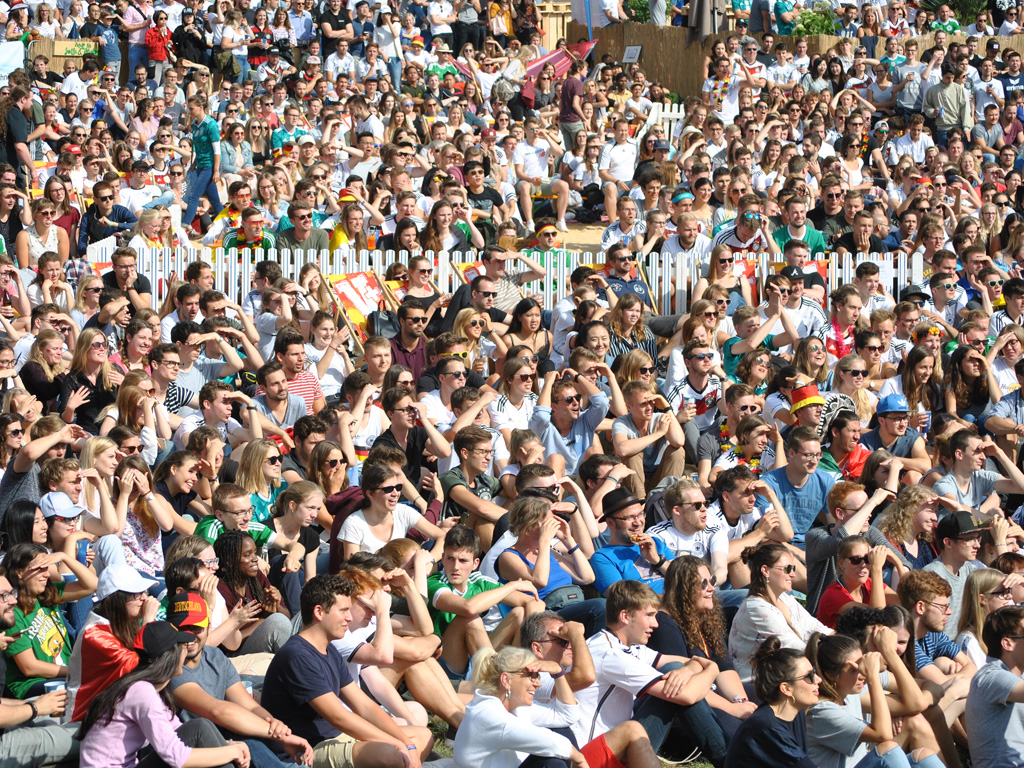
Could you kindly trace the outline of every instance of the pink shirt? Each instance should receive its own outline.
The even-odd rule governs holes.
[[[144,20],[149,20],[150,24],[137,30],[130,32],[128,36],[130,45],[145,45],[145,37],[149,27],[152,26],[152,18],[154,13],[154,9],[152,5],[138,5],[134,2],[129,5],[124,14],[124,21],[130,25],[135,25],[140,23]],[[145,12],[145,17],[139,11]]]
[[[129,688],[109,723],[98,723],[89,730],[81,744],[80,768],[133,768],[138,765],[138,751],[148,743],[165,763],[176,768],[181,768],[190,756],[192,748],[184,744],[175,732],[182,724],[174,713],[168,709],[151,683],[137,682]]]

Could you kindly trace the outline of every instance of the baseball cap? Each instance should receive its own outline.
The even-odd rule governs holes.
[[[929,299],[931,298],[925,290],[917,286],[909,286],[900,293],[900,302],[908,301],[913,297],[920,297],[925,299]]]
[[[124,592],[130,594],[138,594],[147,591],[158,582],[154,580],[143,576],[130,566],[124,563],[117,563],[106,566],[99,575],[96,599],[101,601],[116,592]]]
[[[300,146],[307,144],[316,144],[315,140],[312,136],[304,135],[297,140],[297,144]]]
[[[902,395],[894,393],[887,395],[880,400],[876,409],[877,414],[884,415],[894,413],[909,413],[909,405],[907,399]]]
[[[320,57],[315,55],[307,58],[305,62],[306,65],[320,65],[321,61]]]
[[[131,171],[151,171],[151,166],[147,162],[140,160],[133,163],[131,167]]]
[[[63,492],[50,492],[41,497],[39,507],[45,518],[61,517],[66,519],[75,518],[86,511],[83,507],[76,505],[69,495]]]
[[[278,47],[274,46],[267,49],[267,54],[269,55],[273,54],[274,55],[280,55],[281,51]]]
[[[609,518],[618,512],[633,505],[642,505],[643,502],[627,489],[620,487],[613,490],[604,496],[602,507],[602,520]]]
[[[496,130],[492,128],[484,128],[481,133],[481,138],[492,138],[496,137]]]
[[[183,592],[173,595],[169,600],[167,608],[167,621],[179,630],[189,627],[207,627],[209,623],[209,608],[204,598],[196,592]]]
[[[653,146],[654,151],[665,150],[670,150],[671,147],[668,141],[664,139],[655,140],[654,147]]]
[[[805,273],[801,267],[793,266],[786,266],[780,270],[779,274],[782,276],[792,280],[796,279],[803,280],[806,273]]]
[[[950,539],[955,539],[961,536],[979,532],[990,527],[991,523],[981,520],[968,511],[961,510],[952,513],[941,519],[936,526],[936,535],[939,540]]]
[[[143,662],[151,662],[170,650],[176,645],[195,642],[196,638],[194,634],[180,631],[166,621],[154,621],[143,626],[135,636],[133,646]]]

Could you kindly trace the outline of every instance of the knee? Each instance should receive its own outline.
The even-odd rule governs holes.
[[[516,606],[511,609],[507,615],[507,617],[511,620],[521,624],[526,615],[526,610],[524,606]]]
[[[892,741],[885,741],[877,745],[876,750],[879,755],[884,755],[891,751],[900,749],[899,745]]]
[[[926,748],[918,748],[911,753],[911,758],[915,763],[919,763],[931,757],[936,756],[937,753],[933,750]]]

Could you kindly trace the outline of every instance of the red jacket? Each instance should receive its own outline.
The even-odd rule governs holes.
[[[168,27],[160,28],[155,26],[146,31],[145,40],[149,59],[156,61],[168,61],[168,50],[172,36]]]
[[[86,628],[80,638],[81,650],[81,683],[76,694],[71,718],[74,723],[83,719],[93,698],[101,692],[136,668],[139,663],[139,657],[136,651],[123,645],[113,634],[108,623],[97,623]]]

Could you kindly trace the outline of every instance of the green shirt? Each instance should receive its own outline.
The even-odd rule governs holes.
[[[818,230],[807,223],[805,229],[803,240],[808,244],[811,258],[825,253],[827,249],[824,235]],[[784,226],[772,232],[772,236],[780,249],[784,250],[787,243],[793,238],[790,234],[788,226]]]
[[[46,679],[41,677],[26,677],[13,660],[16,655],[30,649],[37,660],[67,666],[71,657],[72,642],[58,605],[43,608],[37,599],[33,608],[27,615],[18,607],[14,608],[14,624],[7,632],[8,637],[21,633],[3,653],[8,662],[6,668],[6,680],[7,688],[15,698],[24,699],[33,685]],[[58,594],[62,596],[67,583],[55,582]]]
[[[932,23],[931,28],[934,31],[944,30],[949,34],[957,34],[960,30],[960,26],[958,22],[955,18],[951,18],[945,22],[937,19]]]
[[[721,350],[723,361],[723,369],[730,378],[734,378],[737,365],[744,355],[740,354],[733,354],[732,347],[742,339],[735,337],[730,339],[722,346]],[[770,351],[774,350],[774,341],[775,335],[769,334],[758,348],[765,349]]]
[[[464,599],[469,599],[476,595],[499,588],[500,584],[477,571],[470,575],[464,592],[460,592],[451,586],[443,571],[428,578],[428,605],[433,621],[435,634],[443,637],[445,631],[455,618],[455,614],[438,610],[435,606],[435,602],[438,592],[449,591]]]
[[[209,515],[201,520],[197,525],[194,534],[207,540],[210,544],[214,544],[225,531],[223,523],[213,515]],[[261,550],[269,545],[275,537],[275,532],[269,527],[260,522],[251,521],[247,531],[252,537],[257,546]]]
[[[195,167],[200,168],[212,168],[214,164],[214,144],[220,142],[221,138],[217,122],[210,116],[206,116],[192,132],[193,150],[195,157]]]
[[[288,483],[282,480],[277,488],[271,487],[269,499],[266,499],[258,493],[254,493],[250,496],[253,507],[253,513],[252,522],[262,523],[268,520],[272,517],[272,511],[278,497],[282,491],[288,487]]]

